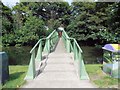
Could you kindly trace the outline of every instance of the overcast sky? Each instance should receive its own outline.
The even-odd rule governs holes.
[[[20,1],[18,0],[1,0],[5,5],[11,7],[17,4],[15,3]],[[73,0],[65,0],[70,4],[72,1]]]

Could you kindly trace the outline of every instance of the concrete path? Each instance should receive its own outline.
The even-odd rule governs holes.
[[[64,47],[64,45],[61,39],[60,39],[56,48],[54,52],[53,52],[48,55],[48,59],[45,64],[44,67],[39,75],[33,80],[27,81],[27,83],[21,88],[94,88],[96,87],[92,85],[89,80],[80,80],[76,71],[76,70],[75,66],[74,61],[70,53],[67,53]]]

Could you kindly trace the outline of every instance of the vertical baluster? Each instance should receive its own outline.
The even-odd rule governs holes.
[[[67,47],[65,48],[67,48],[67,52],[70,53],[70,40],[68,38],[66,42]]]
[[[41,61],[42,59],[42,39],[39,43],[38,51],[37,52],[36,59],[34,60]]]
[[[25,79],[34,79],[35,77],[35,73],[36,75],[35,70],[35,48],[32,52],[30,62],[28,69],[27,75],[26,75]]]
[[[81,79],[82,71],[82,55],[79,49],[79,75]]]
[[[50,53],[50,38],[48,38],[47,41],[48,53]]]
[[[80,66],[80,79],[87,80],[89,80],[89,77],[86,71],[83,59],[82,54],[81,52]]]
[[[74,43],[74,54],[75,60],[78,60],[79,59],[79,55],[78,57],[79,53],[78,46],[77,48],[75,41]]]
[[[78,59],[76,57],[76,45],[74,41],[73,45],[74,43],[74,60]]]
[[[51,41],[51,46],[53,47],[54,46],[53,41],[53,39],[51,39],[50,43]]]

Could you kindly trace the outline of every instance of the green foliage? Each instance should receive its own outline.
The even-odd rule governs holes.
[[[115,43],[119,43],[120,41],[120,3],[108,2],[110,3],[98,2],[73,2],[71,6],[66,2],[20,2],[15,6],[11,9],[8,7],[2,4],[2,21],[4,21],[2,24],[2,31],[3,37],[2,35],[3,41],[3,45],[8,46],[6,45],[11,45],[13,46],[17,44],[18,45],[33,45],[40,38],[47,36],[53,29],[57,29],[60,25],[60,24],[64,24],[64,26],[68,34],[73,37],[77,39],[77,41],[84,41],[90,43],[89,41],[93,42],[94,46],[96,44]],[[46,31],[44,27],[44,26],[48,27],[50,30]]]
[[[14,30],[14,34],[12,31],[12,33],[3,35],[3,39],[2,37],[3,41],[3,44],[8,44],[13,45],[17,44],[26,45],[30,44],[31,45],[35,44],[35,41],[36,43],[39,39],[40,38],[45,37],[46,36],[46,32],[44,26],[45,26],[43,20],[40,19],[34,16],[30,16],[30,18],[29,16],[24,24],[24,26],[23,26],[19,29],[18,30]]]
[[[42,38],[46,36],[45,33],[46,32],[44,26],[44,22],[38,18],[34,16],[29,16],[31,17],[27,18],[26,23],[25,21],[24,26],[21,27],[20,30],[16,30],[15,33],[16,39],[15,40],[18,44],[22,43],[23,45],[26,44],[33,44],[31,43],[36,44],[34,42],[38,41],[40,37],[41,38]]]
[[[2,6],[2,34],[7,34],[12,31],[12,24],[13,20],[11,16],[12,16],[12,14],[11,9],[3,4],[1,4]]]
[[[119,31],[120,33],[119,26],[120,28],[119,19],[120,13],[118,12],[120,8],[119,5],[119,3],[95,3],[85,2],[87,3],[79,2],[74,2],[73,4],[72,2],[73,8],[73,13],[71,17],[71,22],[67,27],[67,31],[69,35],[75,38],[79,41],[87,41],[89,43],[88,41],[91,40],[91,42],[94,42],[94,44],[98,44],[111,43],[118,43],[119,39],[120,41]],[[114,18],[116,18],[117,16],[118,20]],[[110,24],[114,23],[113,24],[113,25]],[[114,33],[115,32],[117,33]]]

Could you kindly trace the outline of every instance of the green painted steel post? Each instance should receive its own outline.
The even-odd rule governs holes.
[[[25,79],[34,79],[35,77],[35,73],[36,75],[35,70],[35,48],[32,52],[30,62],[28,69],[27,75],[26,75]]]
[[[36,59],[34,60],[41,61],[42,59],[42,39],[39,43],[38,51],[37,52]]]
[[[77,47],[76,48],[76,53],[75,51],[76,55],[76,60],[79,60],[79,51]]]
[[[66,44],[67,48],[66,46],[67,49],[67,52],[70,53],[70,41],[71,40],[67,39]]]
[[[77,50],[76,52],[76,45],[74,41],[74,60],[77,60],[76,54]]]
[[[78,53],[78,49],[75,42],[74,43],[74,54],[75,60],[78,60],[79,58],[78,54],[79,55]]]
[[[48,37],[47,42],[48,53],[50,53],[50,39]]]
[[[53,40],[50,40],[51,45],[53,48]]]
[[[45,41],[45,45],[43,51],[44,52],[48,52],[47,45],[47,40]]]
[[[80,79],[85,80],[89,80],[89,77],[86,71],[83,59],[82,54],[81,52],[80,66]]]

